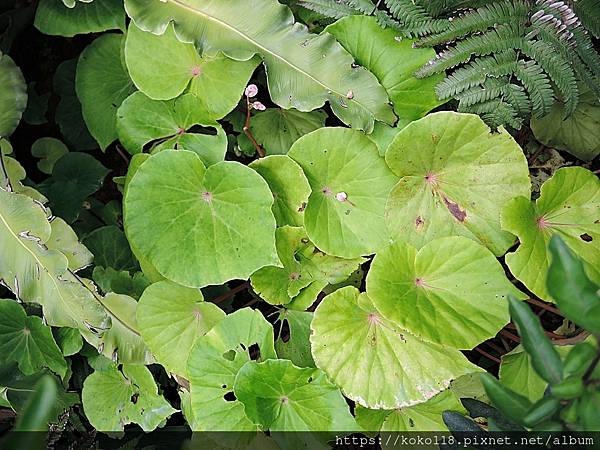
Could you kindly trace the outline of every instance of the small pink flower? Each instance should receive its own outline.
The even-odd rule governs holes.
[[[338,201],[343,202],[347,200],[347,194],[344,192],[338,192],[335,197]]]
[[[245,93],[246,97],[250,98],[255,97],[258,93],[258,87],[254,84],[249,84],[245,90]]]
[[[266,110],[266,108],[261,102],[255,101],[257,102],[253,102],[251,105],[252,108],[257,110],[262,111]]]

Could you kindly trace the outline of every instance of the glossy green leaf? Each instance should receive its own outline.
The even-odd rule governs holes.
[[[49,175],[52,174],[53,168],[57,161],[69,151],[66,145],[61,141],[55,138],[49,137],[45,137],[37,140],[32,144],[31,151],[32,155],[40,159],[37,164],[38,169],[42,172]]]
[[[302,226],[304,219],[304,211],[306,207],[311,190],[310,186],[300,166],[293,160],[285,155],[273,155],[267,157],[258,159],[252,162],[249,166],[258,172],[265,180],[268,184],[274,198],[273,212],[278,226],[288,225],[293,226]]]
[[[282,431],[332,431],[355,430],[356,424],[339,389],[329,381],[324,373],[318,369],[296,367],[290,360],[268,360],[260,363],[253,361],[247,362],[239,371],[235,379],[234,390],[236,396],[243,405],[246,415],[255,423],[273,432]]]
[[[16,361],[24,374],[29,375],[36,373],[46,367],[62,377],[66,375],[67,365],[62,354],[53,337],[50,327],[44,325],[39,317],[33,316],[27,316],[21,305],[12,300],[0,300],[0,360],[7,362]]]
[[[210,56],[205,55],[201,56],[193,44],[183,42],[179,40],[172,26],[168,27],[163,35],[158,35],[143,31],[132,23],[129,28],[125,48],[125,59],[132,79],[138,88],[149,97],[158,100],[167,100],[175,98],[185,91],[198,96],[199,109],[206,118],[219,119],[225,116],[237,105],[252,74],[259,61],[258,57],[244,61],[238,61],[228,58],[221,54]]]
[[[520,424],[523,424],[523,419],[527,413],[532,404],[527,398],[513,391],[502,384],[488,372],[481,375],[481,379],[484,386],[493,406],[494,406],[507,417],[511,418]]]
[[[275,249],[275,220],[271,211],[273,199],[267,184],[255,171],[235,162],[222,162],[206,168],[198,156],[190,151],[163,151],[153,156],[140,166],[127,188],[124,207],[126,232],[133,248],[151,263],[162,275],[180,284],[192,287],[201,287],[212,284],[220,284],[232,279],[244,279],[261,267],[280,264]]]
[[[418,250],[407,243],[397,242],[377,254],[367,276],[367,291],[375,306],[383,316],[416,335],[440,344],[461,349],[469,349],[494,336],[509,321],[506,297],[510,293],[519,297],[524,296],[507,279],[502,267],[490,251],[473,241],[464,237],[458,236],[433,240]]]
[[[549,147],[567,151],[576,157],[586,162],[594,159],[600,152],[600,107],[597,96],[581,84],[579,101],[574,112],[565,118],[563,106],[559,103],[555,103],[552,107],[549,114],[541,118],[531,117],[531,128],[537,140]]]
[[[401,408],[424,402],[449,386],[451,380],[478,369],[457,350],[423,340],[400,328],[377,311],[367,295],[352,287],[345,287],[326,297],[317,308],[311,327],[312,353],[316,363],[342,389],[346,396],[363,406],[378,409],[388,409]]]
[[[56,329],[55,334],[56,342],[64,356],[71,356],[77,353],[82,349],[83,345],[83,341],[81,335],[77,329],[66,327],[63,327]]]
[[[99,37],[84,49],[79,58],[76,77],[76,89],[78,98],[81,102],[83,116],[91,134],[96,140],[103,151],[117,138],[117,111],[122,102],[135,90],[128,74],[121,55],[124,36],[116,34],[106,34]]]
[[[116,29],[125,30],[125,15],[122,0],[105,0],[88,3],[77,2],[72,9],[65,6],[61,0],[41,0],[37,7],[34,25],[44,34],[70,37],[80,34],[84,34]]]
[[[251,276],[252,287],[258,295],[269,303],[276,305],[289,303],[304,290],[312,285],[316,285],[313,298],[307,301],[311,303],[316,299],[316,295],[328,284],[338,283],[346,279],[365,261],[361,258],[349,259],[337,258],[320,252],[309,240],[303,228],[284,226],[276,230],[276,245],[279,258],[284,268],[270,266],[260,269]]]
[[[396,137],[386,152],[385,159],[392,171],[402,178],[391,193],[386,209],[387,224],[393,237],[401,238],[418,248],[435,238],[458,235],[467,237],[483,244],[498,257],[514,244],[514,235],[500,229],[500,213],[504,205],[517,196],[530,197],[530,184],[527,162],[521,149],[507,131],[492,133],[482,119],[475,115],[450,112],[438,112],[409,124]]]
[[[115,367],[105,371],[93,373],[87,377],[83,385],[82,398],[85,413],[92,426],[100,431],[109,432],[123,431],[125,424],[136,423],[146,432],[152,431],[162,424],[166,419],[176,411],[158,392],[156,384],[149,370],[143,366],[124,365],[120,370]]]
[[[15,130],[27,105],[27,87],[20,69],[14,62],[11,57],[0,52],[0,137],[7,137]]]
[[[68,258],[61,253],[48,248],[44,245],[51,236],[51,226],[46,217],[46,211],[31,199],[25,196],[0,190],[0,267],[0,277],[17,298],[25,302],[38,303],[43,307],[44,317],[50,326],[65,326],[79,329],[83,336],[89,340],[95,339],[95,334],[100,333],[110,327],[110,319],[91,291],[74,275],[68,271]]]
[[[273,342],[273,328],[264,318],[260,312],[245,307],[227,316],[205,335],[197,340],[188,360],[188,370],[191,389],[191,403],[194,421],[190,426],[195,431],[254,431],[258,429],[244,412],[244,405],[238,400],[232,397],[236,375],[245,363],[251,360],[250,352],[254,352],[252,356],[259,361],[276,358]]]
[[[382,28],[378,23],[376,18],[362,15],[356,15],[343,18],[326,27],[325,31],[333,35],[349,53],[353,55],[357,63],[363,66],[374,74],[387,91],[397,116],[402,120],[414,120],[422,117],[428,112],[445,102],[438,100],[434,87],[444,78],[444,74],[438,74],[422,79],[417,79],[414,75],[415,71],[435,57],[435,51],[430,48],[417,48],[413,47],[414,40],[403,38],[399,32],[392,28]]]
[[[204,302],[202,294],[198,289],[187,288],[168,281],[162,281],[154,284],[147,288],[140,299],[137,311],[137,318],[141,333],[146,343],[159,362],[169,371],[187,377],[187,361],[191,350],[198,337],[204,335],[225,317],[225,313],[215,304]]]
[[[53,213],[61,217],[69,223],[73,222],[77,217],[85,199],[90,195],[94,193],[102,186],[104,179],[110,171],[91,155],[79,152],[69,152],[61,157],[54,165],[52,176],[39,185],[40,190],[47,196]]]
[[[555,234],[559,235],[565,243],[584,263],[587,276],[598,285],[600,281],[600,181],[596,175],[581,167],[570,167],[557,170],[551,178],[542,185],[540,197],[533,203],[524,198],[516,198],[507,204],[502,215],[502,227],[518,236],[520,244],[516,251],[506,255],[506,261],[513,275],[526,285],[528,289],[542,299],[551,300],[546,287],[546,276],[550,263],[548,247],[551,237]]]
[[[156,2],[149,6],[145,0],[126,0],[126,10],[137,26],[144,30],[163,35],[171,21],[175,22],[175,28],[181,40],[199,43],[205,55],[212,56],[222,52],[227,56],[240,61],[248,60],[256,54],[262,57],[267,70],[270,95],[275,103],[285,109],[295,108],[300,111],[308,111],[318,108],[328,101],[333,111],[343,122],[356,128],[371,132],[375,120],[393,123],[395,118],[384,90],[373,75],[364,69],[352,67],[353,59],[329,34],[315,35],[308,33],[305,27],[294,24],[294,18],[289,8],[273,0],[237,0],[225,2],[214,0],[205,1],[187,0]]]
[[[289,310],[282,310],[279,314],[280,330],[279,335],[275,342],[275,349],[279,358],[291,360],[294,365],[301,367],[316,367],[311,353],[310,334],[310,326],[313,316],[312,312]],[[283,337],[284,325],[287,325],[288,335]]]
[[[582,261],[574,254],[558,235],[551,238],[549,249],[553,259],[547,274],[547,290],[555,300],[562,314],[569,319],[589,331],[596,334],[600,333],[600,299],[599,286],[591,281],[587,275]]]
[[[62,62],[57,69],[53,81],[54,91],[61,98],[55,110],[55,120],[60,130],[66,141],[76,150],[83,151],[97,148],[98,144],[90,134],[83,118],[82,107],[75,90],[75,83],[77,64],[76,58]]]
[[[397,178],[392,174],[379,154],[376,146],[363,134],[357,131],[341,128],[322,128],[299,139],[292,147],[288,155],[303,168],[312,190],[305,212],[305,227],[309,237],[320,250],[332,255],[347,258],[352,258],[373,253],[386,245],[388,241],[384,218],[385,202]]]
[[[257,141],[264,149],[267,155],[282,155],[287,153],[295,141],[304,135],[325,126],[326,115],[323,111],[301,112],[294,109],[269,109],[263,112],[257,112],[252,118],[250,124],[250,130]],[[242,139],[246,136],[240,136],[238,140]],[[252,145],[249,140],[248,143]]]
[[[118,271],[125,270],[135,270],[138,266],[130,248],[126,237],[123,231],[114,225],[109,226],[101,227],[95,230],[86,237],[83,242],[86,246],[94,255],[94,265],[106,268],[111,268]]]
[[[132,275],[127,271],[117,271],[111,267],[106,268],[98,266],[94,268],[92,277],[94,281],[103,292],[107,293],[112,292],[120,294],[124,294],[137,299],[141,296],[143,292],[152,282],[141,272],[136,272]]]

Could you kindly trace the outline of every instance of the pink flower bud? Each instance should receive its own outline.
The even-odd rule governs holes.
[[[261,102],[255,101],[257,102],[253,102],[251,105],[252,108],[257,110],[262,111],[266,110],[266,108]]]
[[[248,98],[255,97],[258,93],[258,88],[255,84],[251,84],[247,86],[245,90],[245,94]]]

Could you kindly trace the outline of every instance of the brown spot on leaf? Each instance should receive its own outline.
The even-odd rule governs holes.
[[[415,220],[415,226],[417,230],[421,229],[423,227],[424,221],[421,216],[417,216]]]
[[[581,233],[580,237],[583,241],[588,242],[592,242],[593,240],[592,236],[586,233],[582,234]]]
[[[304,211],[306,208],[307,204],[306,202],[302,202],[301,206],[296,210],[299,212],[304,212]]]
[[[467,215],[466,211],[461,209],[459,205],[451,201],[446,197],[443,197],[444,202],[450,212],[458,221],[463,222],[466,220]]]

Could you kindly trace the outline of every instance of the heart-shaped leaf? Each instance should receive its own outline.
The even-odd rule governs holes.
[[[458,236],[433,240],[418,250],[405,242],[397,242],[377,254],[367,277],[367,291],[377,309],[383,316],[416,335],[437,343],[460,349],[470,349],[481,342],[494,336],[509,320],[507,294],[523,298],[523,294],[508,281],[502,267],[491,252],[484,247],[467,238]]]
[[[236,375],[245,363],[253,359],[261,361],[276,357],[273,345],[273,328],[264,318],[260,312],[245,307],[227,316],[204,336],[197,340],[188,360],[188,370],[191,388],[191,402],[194,423],[190,424],[194,431],[255,431],[257,428],[244,412],[244,406],[236,397],[233,392]]]
[[[57,161],[69,151],[66,145],[61,141],[57,139],[48,137],[38,139],[34,142],[31,148],[31,154],[36,157],[41,159],[37,164],[38,169],[42,172],[49,175],[52,174],[53,168]]]
[[[363,406],[378,409],[402,408],[424,402],[439,392],[447,388],[452,380],[478,369],[457,350],[424,340],[399,327],[376,310],[367,294],[360,294],[355,287],[345,287],[327,296],[317,308],[311,327],[312,354],[316,363],[343,391],[345,395]]]
[[[364,134],[357,131],[341,128],[321,128],[299,139],[294,144],[288,155],[298,163],[303,169],[312,189],[305,212],[304,224],[309,237],[317,247],[328,254],[345,258],[352,258],[373,253],[387,244],[388,240],[384,219],[385,202],[397,179],[388,169],[383,159],[379,156],[377,148]]]
[[[198,289],[187,288],[168,281],[164,281],[153,284],[145,290],[139,302],[137,312],[137,318],[142,336],[150,349],[159,361],[168,371],[187,377],[187,360],[193,345],[198,337],[202,336],[225,317],[225,313],[215,304],[204,302],[202,294]]]
[[[191,287],[201,287],[213,284],[221,284],[232,279],[246,279],[255,271],[267,265],[279,265],[275,247],[275,220],[271,209],[273,198],[266,182],[255,171],[236,162],[221,162],[207,168],[193,151],[162,151],[151,157],[140,166],[127,188],[124,206],[126,231],[133,248],[151,263],[165,277],[180,284]]]
[[[386,207],[386,218],[392,237],[404,239],[418,248],[435,238],[458,235],[465,236],[481,243],[490,249],[495,255],[500,256],[514,243],[514,235],[500,229],[500,213],[505,203],[518,196],[530,197],[530,183],[527,163],[521,148],[507,132],[492,133],[487,125],[476,115],[447,112],[440,112],[411,123],[398,134],[386,152],[385,159],[389,166],[401,179],[392,192]]]
[[[214,56],[200,56],[194,44],[186,43],[179,40],[172,26],[168,26],[164,34],[158,35],[140,30],[132,21],[128,31],[125,47],[125,59],[132,79],[138,88],[149,97],[158,100],[168,100],[176,97],[185,91],[196,95],[206,118],[219,119],[225,116],[237,105],[252,74],[259,62],[259,58],[252,58],[246,61],[237,61],[218,54]]]
[[[553,176],[542,185],[539,198],[533,203],[526,198],[516,198],[506,205],[502,217],[502,227],[518,236],[520,244],[516,251],[506,255],[506,261],[512,274],[526,285],[528,289],[542,299],[551,300],[546,288],[546,276],[550,263],[548,245],[552,236],[557,233],[563,240],[585,264],[586,273],[595,283],[600,284],[600,179],[588,170],[580,167],[570,167],[557,170]]]
[[[353,67],[353,58],[327,33],[318,36],[307,32],[305,27],[295,24],[293,15],[289,8],[274,0],[233,0],[225,2],[218,0],[183,0],[148,3],[144,0],[127,0],[125,4],[127,12],[137,26],[144,30],[159,34],[165,33],[170,22],[174,22],[180,40],[197,43],[206,55],[213,56],[221,52],[231,58],[242,61],[250,60],[256,53],[262,58],[267,68],[269,90],[272,100],[284,109],[294,108],[300,111],[308,111],[318,108],[328,101],[335,114],[346,124],[370,132],[376,119],[392,124],[395,118],[384,90],[371,73],[360,67]]]

